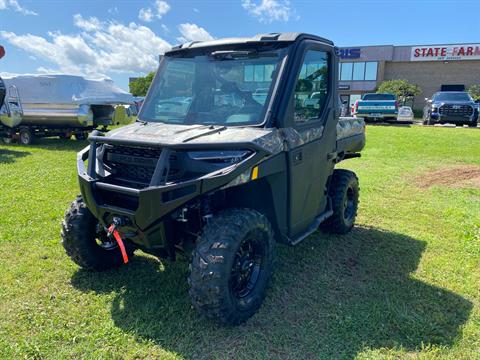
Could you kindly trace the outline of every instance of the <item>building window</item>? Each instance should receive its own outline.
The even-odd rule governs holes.
[[[365,63],[363,62],[355,62],[353,65],[353,80],[364,80],[365,76]]]
[[[328,66],[329,60],[328,53],[322,51],[308,50],[306,54],[296,83],[294,96],[295,108],[294,114],[296,123],[299,124],[305,123],[319,118],[325,106],[328,94],[328,90],[329,70]]]
[[[366,62],[365,71],[365,80],[369,80],[372,81],[377,80],[377,67],[378,63],[376,62]]]
[[[351,62],[346,62],[341,64],[341,73],[340,80],[344,81],[348,81],[352,80],[352,75],[353,63]]]
[[[340,81],[375,81],[377,78],[377,72],[378,62],[342,62],[340,68]]]

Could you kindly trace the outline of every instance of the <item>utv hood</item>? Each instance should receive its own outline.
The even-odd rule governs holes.
[[[174,148],[202,147],[209,148],[218,148],[224,146],[230,147],[228,148],[247,146],[263,150],[271,154],[279,152],[283,150],[283,143],[281,133],[276,129],[271,129],[248,127],[230,127],[218,125],[182,125],[147,122],[148,123],[138,122],[130,125],[108,132],[102,140],[103,142],[145,146],[166,146]],[[93,136],[98,140],[99,136]]]

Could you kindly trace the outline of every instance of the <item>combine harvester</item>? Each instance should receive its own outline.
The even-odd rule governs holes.
[[[7,142],[18,139],[21,144],[28,145],[32,143],[35,138],[57,136],[68,139],[74,135],[76,139],[81,140],[86,139],[88,132],[98,128],[104,130],[111,125],[121,125],[130,123],[136,115],[136,108],[131,106],[134,102],[132,95],[120,89],[114,85],[113,81],[105,79],[97,80],[87,79],[81,76],[61,75],[19,75],[0,79],[0,136]]]

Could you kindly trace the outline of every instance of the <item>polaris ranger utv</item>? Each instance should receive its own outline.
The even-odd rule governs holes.
[[[337,162],[358,156],[365,143],[364,123],[362,119],[339,117],[340,108],[337,90],[338,61],[337,50],[331,41],[307,33],[262,34],[254,37],[188,43],[175,47],[164,55],[136,123],[107,133],[93,132],[89,138],[90,145],[79,153],[77,161],[81,195],[72,204],[65,217],[62,234],[65,251],[81,268],[103,270],[126,263],[136,249],[164,258],[174,259],[178,252],[190,258],[189,291],[194,307],[202,314],[230,324],[238,324],[252,316],[261,305],[272,273],[274,241],[295,245],[320,228],[333,233],[344,234],[352,229],[356,216],[359,192],[357,177],[349,170],[333,170]]]

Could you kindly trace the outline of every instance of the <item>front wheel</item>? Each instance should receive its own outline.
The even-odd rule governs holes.
[[[248,209],[231,209],[218,213],[204,228],[201,238],[196,246],[190,266],[189,284],[190,288],[189,292],[194,306],[198,312],[208,317],[217,319],[224,323],[236,325],[245,321],[253,315],[259,308],[264,300],[267,286],[273,270],[274,244],[273,230],[270,223],[265,216],[254,210]]]
[[[75,135],[75,139],[81,141],[86,140],[88,137],[88,132],[76,132]]]
[[[357,213],[359,198],[359,186],[358,179],[354,172],[342,169],[336,169],[333,174],[329,190],[329,195],[331,202],[333,213],[322,225],[321,229],[327,232],[339,234],[346,234],[353,228]]]
[[[123,259],[120,249],[114,239],[108,238],[106,232],[99,224],[97,220],[85,205],[80,195],[71,205],[67,211],[63,222],[61,235],[63,240],[62,243],[67,255],[78,265],[88,270],[94,270],[99,271],[117,267],[123,264]],[[129,257],[133,255],[134,247],[129,243],[125,243],[126,250]]]

